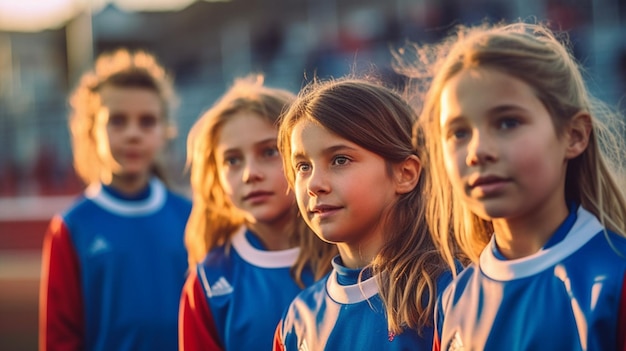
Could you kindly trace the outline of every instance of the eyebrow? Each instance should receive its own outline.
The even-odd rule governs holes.
[[[333,145],[326,148],[322,150],[322,155],[326,155],[325,156],[336,153],[340,151],[346,150],[351,151],[356,151],[358,150],[350,146],[343,144],[339,144],[337,145]],[[293,152],[291,156],[292,160],[300,158],[305,158],[307,153],[300,151],[297,152]]]
[[[504,105],[499,105],[491,108],[487,111],[487,115],[492,115],[504,113],[512,111],[520,111],[524,112],[528,110],[518,105],[506,104]],[[461,113],[460,115],[455,115],[451,117],[447,118],[446,123],[441,128],[447,128],[455,123],[460,119],[464,117]]]
[[[256,147],[261,146],[266,144],[275,143],[277,142],[277,138],[275,137],[271,137],[257,142],[253,144]],[[229,149],[224,149],[221,154],[225,154],[239,151],[239,148],[227,148]]]

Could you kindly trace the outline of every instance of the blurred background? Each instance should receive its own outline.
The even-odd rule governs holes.
[[[154,54],[174,77],[181,104],[177,112],[178,135],[170,150],[171,171],[179,190],[188,191],[187,176],[184,171],[185,139],[191,125],[238,76],[256,72],[266,73],[266,84],[296,91],[312,77],[340,76],[350,72],[374,72],[392,85],[402,84],[402,79],[391,70],[391,49],[402,47],[408,41],[430,42],[438,40],[456,23],[473,24],[488,19],[495,21],[533,18],[550,21],[552,27],[569,32],[575,55],[587,71],[588,84],[596,96],[623,110],[626,91],[626,0],[228,0],[0,0],[0,350],[37,350],[37,303],[41,242],[48,222],[53,214],[63,210],[84,187],[73,172],[67,121],[68,109],[67,98],[80,76],[98,54],[120,47],[146,50]]]

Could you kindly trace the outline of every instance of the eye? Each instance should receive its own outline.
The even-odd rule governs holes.
[[[123,127],[126,123],[126,116],[122,114],[111,114],[108,119],[107,123],[111,126],[116,127]]]
[[[150,128],[156,126],[156,125],[158,121],[157,117],[153,115],[145,115],[140,117],[139,123],[142,128]]]
[[[447,134],[447,138],[450,139],[458,141],[463,140],[470,136],[471,131],[467,128],[453,128],[455,129],[450,129]]]
[[[515,128],[520,125],[520,123],[519,119],[511,117],[506,117],[498,120],[497,125],[498,123],[498,128],[502,130],[506,130]]]
[[[332,163],[334,165],[342,166],[348,164],[350,161],[351,160],[347,157],[342,155],[338,155],[333,158]]]
[[[275,147],[270,147],[263,150],[263,155],[266,157],[270,158],[275,157],[279,155],[279,151],[278,151],[277,147],[273,146]]]
[[[228,156],[224,158],[224,165],[231,167],[239,165],[242,161],[240,157],[236,156]]]
[[[304,173],[310,171],[311,167],[310,164],[304,162],[300,162],[296,164],[295,164],[294,168],[296,172],[300,173]]]

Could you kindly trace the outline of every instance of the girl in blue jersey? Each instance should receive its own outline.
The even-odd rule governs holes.
[[[606,129],[604,124],[619,120],[589,96],[579,69],[566,45],[542,24],[519,23],[462,29],[439,47],[418,49],[441,55],[420,116],[431,157],[430,221],[449,260],[458,246],[474,261],[451,284],[438,303],[437,348],[444,350],[614,350],[623,348],[626,337],[626,258],[626,202],[612,172],[607,154],[619,163],[624,161],[624,146],[614,144],[623,138],[619,128]]]
[[[281,121],[279,144],[289,181],[295,192],[300,213],[307,223],[322,240],[336,244],[340,254],[332,260],[333,269],[329,276],[303,291],[291,304],[276,331],[274,350],[430,350],[432,346],[433,311],[437,295],[451,278],[444,261],[436,251],[425,222],[421,180],[423,176],[421,147],[413,148],[411,136],[415,113],[401,96],[379,84],[358,79],[345,78],[313,83],[304,89]]]
[[[84,194],[66,211],[52,220],[44,240],[40,300],[40,350],[177,350],[177,307],[185,277],[187,257],[184,245],[184,230],[191,208],[191,201],[168,190],[162,178],[164,173],[158,160],[172,133],[172,107],[174,96],[171,81],[152,55],[145,53],[121,50],[98,57],[93,70],[85,74],[70,100],[72,111],[69,123],[71,132],[75,170],[88,186]]]
[[[263,86],[263,76],[251,76],[238,80],[194,125],[188,138],[188,161],[190,166],[193,195],[193,209],[185,232],[191,270],[181,298],[179,322],[180,350],[259,350],[271,348],[273,332],[282,312],[297,293],[327,273],[330,268],[330,259],[336,254],[336,248],[317,239],[298,216],[293,193],[289,192],[277,146],[277,118],[295,96],[291,92]]]

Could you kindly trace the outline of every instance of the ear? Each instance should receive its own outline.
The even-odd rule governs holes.
[[[411,155],[402,162],[394,166],[394,171],[396,183],[396,194],[404,194],[410,192],[415,188],[418,183],[420,176],[422,168],[420,159],[415,155]]]
[[[591,116],[586,112],[579,112],[571,119],[566,128],[565,134],[566,142],[566,151],[565,156],[567,160],[572,159],[582,154],[587,147],[589,142],[589,139],[592,128]]]

